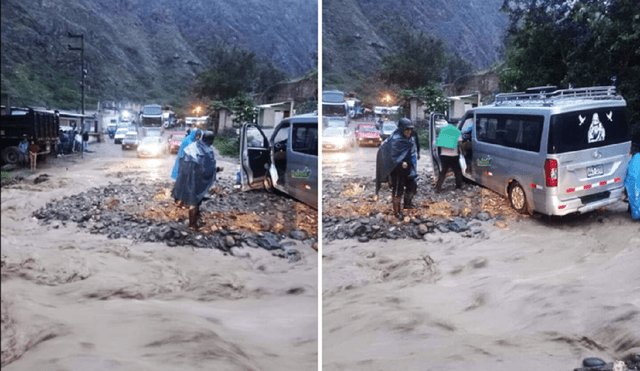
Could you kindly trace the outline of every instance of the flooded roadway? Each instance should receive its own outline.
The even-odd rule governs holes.
[[[30,175],[23,182],[2,189],[2,369],[11,370],[197,370],[202,369],[235,370],[317,369],[317,254],[313,249],[301,250],[302,259],[293,264],[263,249],[248,248],[243,258],[228,255],[217,249],[196,249],[186,246],[168,247],[165,243],[139,242],[125,238],[111,239],[104,235],[89,233],[72,222],[42,226],[31,214],[52,201],[79,194],[93,188],[156,179],[169,180],[176,155],[153,159],[138,159],[134,151],[125,151],[111,141],[89,144],[90,153],[55,158],[39,165],[36,174]],[[221,176],[232,178],[238,160],[218,157],[219,164],[227,169]],[[34,177],[48,173],[48,180],[34,185]]]
[[[490,197],[482,206],[498,205],[490,212],[492,219],[482,221],[473,219],[486,238],[470,238],[461,233],[435,231],[424,234],[422,239],[393,237],[377,239],[349,237],[346,232],[333,239],[336,230],[376,228],[387,236],[416,222],[403,223],[388,217],[390,191],[383,185],[380,202],[371,202],[377,147],[340,152],[323,152],[323,312],[323,369],[327,371],[352,370],[511,370],[534,371],[545,369],[572,370],[580,366],[585,357],[598,357],[610,363],[640,353],[640,311],[640,272],[633,266],[640,266],[640,226],[631,220],[623,202],[592,213],[561,218],[523,217],[511,212],[505,199],[490,191],[474,194],[479,188],[466,184],[462,192],[453,191],[452,178],[446,178],[443,194],[433,194],[433,186],[424,182],[432,180],[429,153],[423,149],[418,163],[419,193],[416,198],[420,206],[414,214],[422,219],[420,223],[447,221],[454,211],[464,213],[466,202],[458,207],[439,208],[465,201],[461,197],[480,200]]]

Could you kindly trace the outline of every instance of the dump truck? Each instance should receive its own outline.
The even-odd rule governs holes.
[[[18,146],[24,135],[26,135],[29,142],[34,141],[39,145],[41,149],[39,155],[45,156],[51,153],[55,153],[56,145],[59,134],[60,124],[60,120],[58,111],[42,111],[29,108],[28,110],[20,111],[15,111],[8,115],[2,115],[0,124],[1,156],[3,164],[17,164],[20,157]]]

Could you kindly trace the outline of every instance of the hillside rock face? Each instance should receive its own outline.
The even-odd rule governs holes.
[[[508,22],[508,16],[498,12],[504,0],[323,0],[323,72],[325,76],[325,82],[331,83],[332,78],[338,80],[342,76],[356,77],[366,75],[380,68],[381,56],[394,52],[393,32],[403,27],[415,32],[421,31],[441,37],[451,52],[456,52],[478,68],[487,67],[499,59],[499,51],[503,46],[502,37]]]
[[[68,88],[77,90],[80,77],[80,52],[68,50],[67,45],[80,47],[80,40],[67,37],[68,32],[84,35],[84,51],[87,74],[87,91],[98,99],[161,99],[184,90],[192,81],[195,75],[207,66],[208,47],[217,41],[223,40],[238,47],[255,52],[258,57],[271,62],[293,76],[298,76],[315,67],[317,62],[317,5],[306,1],[284,0],[211,1],[205,0],[36,0],[32,1],[2,0],[2,74],[3,94],[18,69],[48,84],[60,84],[71,75],[75,81]]]

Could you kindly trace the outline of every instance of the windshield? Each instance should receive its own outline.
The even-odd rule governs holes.
[[[324,130],[323,131],[323,136],[328,137],[340,137],[344,136],[344,132],[342,129],[338,128],[328,128]]]
[[[326,116],[346,116],[347,113],[346,108],[346,104],[325,104],[327,103],[323,104],[323,115]]]
[[[116,133],[117,134],[126,134],[129,130],[125,128],[121,128],[123,129],[118,129]]]
[[[142,141],[143,144],[157,144],[158,142],[158,137],[145,137]]]
[[[392,123],[384,123],[382,127],[382,130],[386,132],[393,131],[397,129],[397,125]]]
[[[161,107],[159,106],[145,106],[143,109],[143,114],[146,115],[160,115],[162,114]]]
[[[366,132],[375,132],[378,130],[374,127],[376,126],[361,126],[359,129],[359,131]]]
[[[184,139],[186,137],[183,135],[175,135],[171,137],[170,140],[178,140],[180,141]]]

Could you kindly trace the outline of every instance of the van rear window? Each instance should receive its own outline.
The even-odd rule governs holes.
[[[548,145],[548,153],[562,153],[582,150],[606,146],[630,141],[628,126],[626,119],[624,107],[616,107],[614,108],[603,108],[566,113],[552,116],[550,122],[550,131]]]
[[[534,152],[540,152],[541,136],[544,120],[544,116],[524,115],[485,115],[479,114],[476,121],[477,139],[478,141]]]

